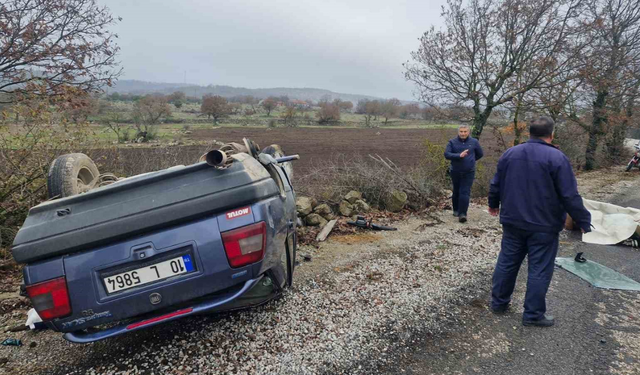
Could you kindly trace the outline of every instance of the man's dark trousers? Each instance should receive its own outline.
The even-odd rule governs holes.
[[[452,199],[453,207],[453,211],[466,215],[468,210],[472,185],[475,177],[475,171],[460,172],[452,171],[450,173],[453,185],[453,195]]]
[[[502,247],[493,276],[492,301],[492,309],[504,308],[510,302],[520,267],[526,255],[528,255],[528,278],[525,298],[523,320],[538,320],[543,318],[546,311],[546,294],[553,275],[555,258],[557,254],[559,241],[559,233],[533,232],[522,230],[512,226],[504,225],[503,232]]]

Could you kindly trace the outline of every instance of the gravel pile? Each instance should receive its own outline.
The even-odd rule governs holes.
[[[477,209],[471,215],[483,218],[466,226],[451,222],[429,228],[423,232],[406,233],[403,239],[386,239],[378,243],[360,244],[358,260],[301,281],[281,299],[260,308],[218,317],[187,319],[119,338],[85,346],[69,345],[58,339],[45,349],[48,354],[59,352],[61,358],[57,363],[48,361],[48,373],[95,374],[119,373],[126,374],[269,374],[370,373],[378,367],[393,361],[396,351],[411,344],[416,336],[441,331],[443,321],[451,321],[452,306],[476,297],[480,286],[486,289],[499,248],[500,230],[497,220]],[[9,357],[14,373],[40,366],[27,365],[29,358]]]

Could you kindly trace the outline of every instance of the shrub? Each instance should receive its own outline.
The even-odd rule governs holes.
[[[120,138],[122,142],[129,142],[131,139],[132,131],[133,133],[134,129],[130,127],[126,127],[128,128],[123,129],[121,134],[121,138]]]
[[[13,237],[24,220],[30,208],[46,199],[46,182],[48,170],[52,161],[61,154],[84,147],[90,147],[94,143],[88,140],[93,135],[90,127],[82,123],[70,123],[58,106],[59,102],[67,99],[67,95],[75,95],[72,91],[57,97],[47,98],[36,96],[29,98],[23,98],[15,105],[0,115],[0,243],[7,244],[13,241]]]
[[[428,170],[423,168],[411,168],[404,171],[396,168],[392,170],[381,163],[361,156],[348,157],[340,156],[316,164],[309,173],[298,180],[298,190],[303,194],[315,197],[336,207],[349,191],[354,190],[361,192],[365,200],[375,207],[382,208],[384,200],[392,191],[397,190],[406,192],[410,202],[422,205],[428,205],[431,199],[438,196],[442,187],[429,178]],[[387,163],[393,165],[392,161]]]
[[[326,124],[338,122],[340,121],[340,107],[334,104],[330,103],[324,103],[320,106],[320,110],[315,114],[318,119],[318,124]]]

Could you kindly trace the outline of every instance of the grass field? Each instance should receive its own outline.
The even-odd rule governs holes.
[[[172,112],[171,116],[162,120],[159,124],[153,126],[157,133],[157,139],[164,142],[175,142],[183,139],[182,134],[188,130],[194,130],[220,128],[250,127],[265,128],[270,126],[277,127],[285,127],[283,116],[284,107],[279,107],[272,111],[269,117],[262,109],[252,115],[243,114],[245,109],[249,109],[248,105],[243,105],[238,114],[228,116],[221,119],[216,123],[199,114],[200,106],[197,104],[187,103],[180,108],[170,105]],[[365,119],[363,115],[347,112],[341,113],[340,122],[324,125],[318,124],[316,117],[317,108],[309,110],[298,112],[295,121],[295,128],[334,128],[354,129],[365,128]],[[371,122],[372,128],[406,129],[455,128],[458,124],[448,123],[435,123],[416,118],[401,119],[392,117],[385,125],[383,118],[379,117]],[[101,127],[97,125],[105,122],[105,114],[97,114],[89,117],[89,121],[94,124],[94,132],[99,140],[111,143],[117,141],[116,135],[105,126]],[[122,127],[131,129],[130,133],[135,133],[135,126],[132,122],[133,104],[126,102],[112,102],[110,110],[119,112],[123,121]]]

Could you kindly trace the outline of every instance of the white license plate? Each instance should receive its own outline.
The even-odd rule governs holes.
[[[185,255],[144,267],[103,278],[104,283],[108,293],[120,291],[150,283],[177,275],[187,273],[194,270],[193,264],[190,255]]]

